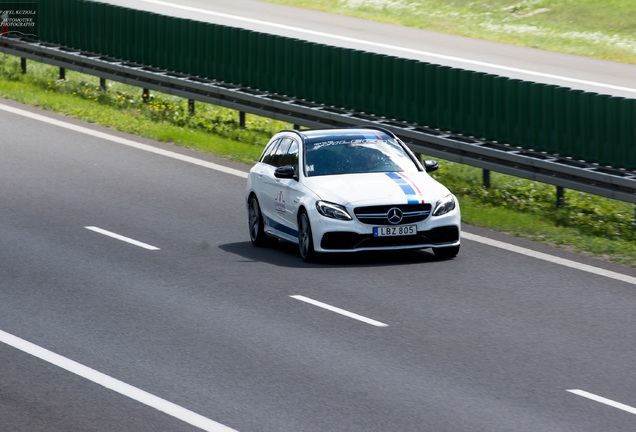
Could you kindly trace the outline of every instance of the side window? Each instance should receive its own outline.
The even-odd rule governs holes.
[[[287,155],[289,149],[293,140],[289,138],[283,138],[277,148],[272,152],[272,156],[271,165],[278,167],[285,165],[284,161]]]
[[[273,165],[272,160],[273,156],[276,152],[276,150],[278,147],[282,139],[278,139],[270,144],[265,150],[261,158],[260,162],[271,165]]]
[[[299,146],[297,140],[291,140],[291,143],[286,154],[283,159],[281,166],[287,165],[292,166],[297,169],[298,165],[298,158]]]

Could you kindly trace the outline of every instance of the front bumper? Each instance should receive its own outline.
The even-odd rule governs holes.
[[[445,215],[437,217],[429,217],[425,220],[417,223],[417,234],[406,236],[382,237],[375,237],[373,233],[373,225],[363,224],[356,220],[348,221],[337,221],[325,218],[315,214],[315,218],[312,222],[312,228],[314,239],[314,249],[318,252],[349,252],[383,250],[418,249],[459,246],[461,239],[461,221],[459,208]]]
[[[418,231],[417,235],[409,236],[387,237],[374,237],[373,234],[361,234],[353,232],[340,231],[336,232],[327,232],[323,234],[320,243],[320,250],[344,252],[349,251],[402,249],[425,248],[443,246],[451,246],[459,244],[460,240],[460,230],[458,226],[442,226],[426,231]]]

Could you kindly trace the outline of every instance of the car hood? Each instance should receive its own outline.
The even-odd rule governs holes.
[[[401,172],[350,174],[312,177],[305,179],[305,185],[322,199],[344,205],[360,206],[364,205],[434,203],[450,193],[447,188],[424,172],[405,173]]]

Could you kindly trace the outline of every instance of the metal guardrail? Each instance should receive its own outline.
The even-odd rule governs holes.
[[[179,74],[62,47],[4,36],[0,36],[0,52],[88,74],[102,78],[203,102],[311,128],[364,125],[379,125],[390,130],[406,142],[414,152],[557,186],[636,204],[636,172],[601,166],[545,153],[528,150],[492,141],[481,141],[473,138],[366,114],[353,112],[312,103],[262,91],[211,80]]]

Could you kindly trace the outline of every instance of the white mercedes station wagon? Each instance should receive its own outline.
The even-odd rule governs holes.
[[[270,140],[258,162],[250,171],[247,182],[246,197],[249,230],[251,241],[255,246],[270,246],[278,239],[298,244],[300,255],[304,261],[313,261],[319,253],[344,253],[348,252],[431,248],[436,256],[443,258],[453,258],[459,253],[461,224],[459,203],[452,193],[427,173],[438,169],[438,162],[427,160],[423,166],[402,141],[389,131],[379,128],[359,127],[355,128],[299,131],[285,130],[278,133]]]

